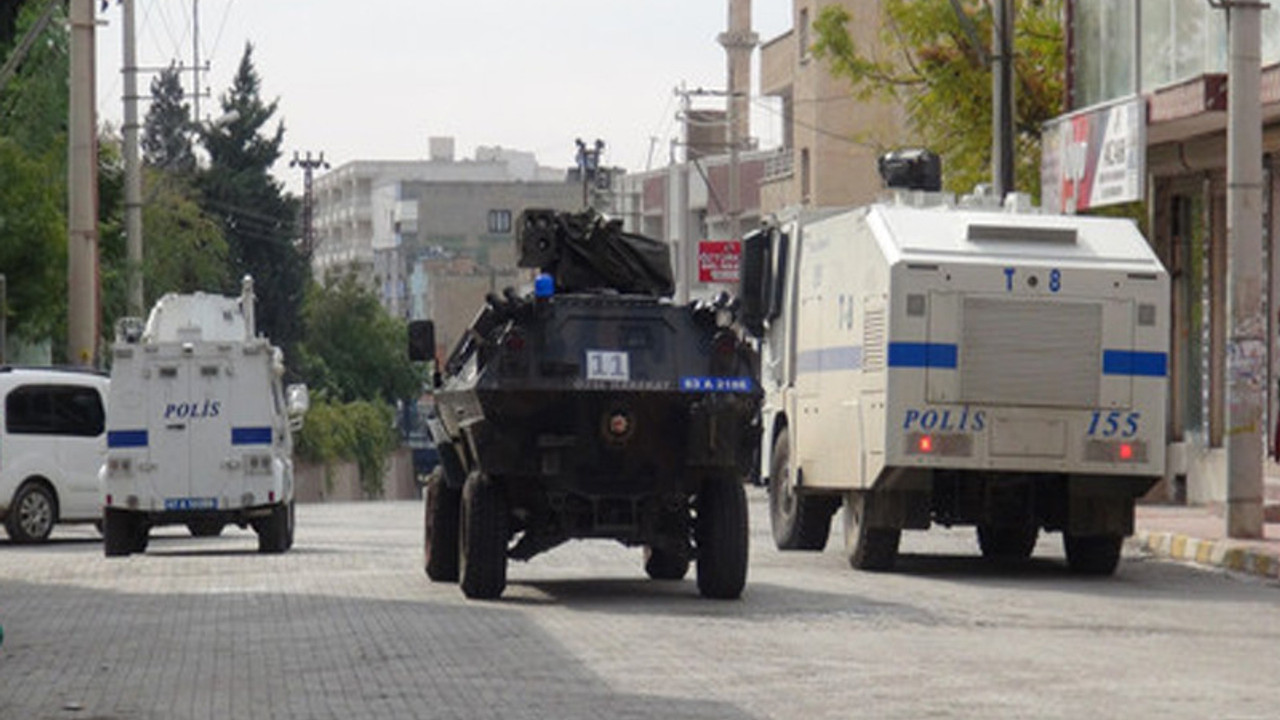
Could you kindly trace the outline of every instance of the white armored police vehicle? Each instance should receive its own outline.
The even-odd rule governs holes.
[[[283,389],[283,354],[264,337],[255,336],[253,281],[246,276],[240,298],[203,294],[166,294],[154,306],[144,327],[136,318],[121,321],[112,350],[111,392],[107,420],[107,459],[100,473],[103,483],[105,554],[110,557],[145,551],[150,527],[183,523],[195,536],[215,536],[228,524],[253,527],[258,536],[260,552],[279,553],[292,547],[294,528],[292,432],[298,430],[309,401],[303,384]]]
[[[996,200],[965,199],[958,205],[938,192],[940,175],[937,157],[927,152],[886,155],[880,166],[891,187],[899,174],[915,182],[890,201],[846,211],[806,211],[765,227],[744,240],[742,290],[746,323],[762,341],[762,383],[766,391],[761,472],[768,475],[773,535],[779,549],[823,549],[832,517],[841,504],[846,555],[856,569],[886,570],[895,564],[902,529],[926,529],[933,523],[974,525],[985,558],[1022,561],[1032,555],[1040,529],[1062,531],[1068,567],[1076,573],[1106,575],[1115,572],[1124,537],[1132,533],[1134,502],[1164,474],[1169,289],[1166,272],[1134,224],[1127,220],[1038,214],[1016,195],[1003,208]]]

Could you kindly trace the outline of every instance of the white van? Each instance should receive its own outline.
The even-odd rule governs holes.
[[[56,523],[95,522],[101,518],[97,473],[105,453],[105,399],[110,381],[103,375],[88,370],[0,367],[0,484],[0,517],[11,540],[16,543],[37,543],[46,541]]]
[[[292,431],[299,429],[307,405],[306,386],[282,387],[283,353],[254,331],[252,281],[246,277],[241,297],[204,294],[167,294],[157,302],[144,326],[133,318],[122,321],[112,348],[111,409],[107,419],[107,454],[101,470],[105,554],[110,557],[145,551],[150,527],[184,524],[194,536],[217,536],[228,523],[256,530],[261,552],[286,552],[293,543],[293,494]]]

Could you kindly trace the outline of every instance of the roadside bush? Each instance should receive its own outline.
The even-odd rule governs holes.
[[[398,438],[393,428],[394,410],[387,404],[375,401],[333,402],[323,397],[314,398],[307,413],[303,429],[297,436],[296,453],[301,459],[324,466],[326,491],[332,491],[331,465],[340,462],[355,462],[358,468],[361,488],[366,497],[380,497],[384,490],[383,479],[388,457],[398,444]]]

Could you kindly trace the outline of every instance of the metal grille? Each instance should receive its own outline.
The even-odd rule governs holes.
[[[1001,300],[986,298],[965,298],[963,306],[963,330],[959,350],[959,366],[962,402],[1021,406],[1094,407],[1099,403],[1101,359],[1102,307],[1095,304]]]
[[[864,319],[863,372],[874,372],[884,370],[886,362],[886,313],[883,307],[866,309]]]

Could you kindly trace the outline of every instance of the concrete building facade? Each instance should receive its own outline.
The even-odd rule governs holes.
[[[1226,374],[1228,343],[1227,99],[1228,95],[1226,11],[1198,1],[1149,0],[1121,3],[1104,0],[1067,0],[1069,120],[1079,129],[1116,106],[1129,105],[1142,111],[1141,132],[1137,134],[1146,158],[1142,166],[1150,241],[1171,274],[1172,329],[1169,368],[1169,496],[1194,503],[1220,503],[1226,500],[1225,424],[1228,404]],[[1262,57],[1263,207],[1264,296],[1267,303],[1266,416],[1266,445],[1275,453],[1276,421],[1280,414],[1280,314],[1280,253],[1276,243],[1280,233],[1280,63],[1280,8],[1273,4],[1261,14]],[[1078,132],[1079,156],[1095,151]],[[1070,161],[1065,152],[1060,159],[1046,151],[1046,164]]]
[[[525,207],[579,208],[581,189],[567,180],[566,170],[540,166],[533,154],[496,147],[478,147],[471,159],[456,160],[453,138],[432,137],[428,159],[407,161],[352,161],[315,178],[313,273],[322,283],[330,273],[353,273],[376,294],[389,313],[407,319],[432,318],[441,326],[436,338],[446,348],[456,339],[488,291],[519,283],[515,265],[514,222]]]
[[[880,0],[793,0],[793,29],[763,43],[760,58],[760,94],[781,99],[783,122],[783,145],[766,163],[762,180],[761,208],[767,214],[786,207],[856,205],[874,200],[882,189],[877,167],[878,156],[907,142],[904,114],[898,104],[855,99],[847,79],[833,77],[825,64],[812,56],[813,24],[823,6],[841,4],[852,16],[848,28],[854,44],[864,55],[879,55],[881,47],[882,18]]]

